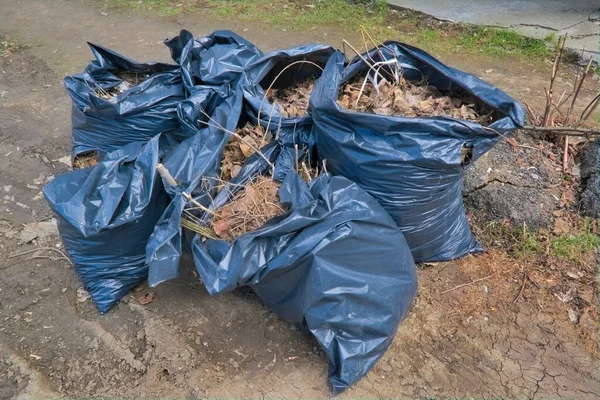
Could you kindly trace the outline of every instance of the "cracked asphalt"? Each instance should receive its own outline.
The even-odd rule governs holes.
[[[526,36],[537,38],[543,38],[550,34],[561,35],[568,34],[567,47],[578,51],[585,50],[584,58],[592,57],[598,62],[600,55],[600,3],[596,0],[475,0],[445,0],[442,7],[439,0],[387,0],[390,4],[420,11],[440,19],[456,21],[478,25],[504,27],[512,29]]]

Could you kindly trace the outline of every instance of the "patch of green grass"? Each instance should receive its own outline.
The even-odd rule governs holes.
[[[490,56],[523,55],[527,58],[534,59],[539,59],[549,57],[552,52],[548,46],[553,40],[549,37],[544,40],[529,38],[507,29],[502,29],[478,27],[473,29],[467,29],[458,36],[457,41],[457,45],[467,50],[482,52]]]
[[[131,9],[138,10],[146,10],[151,11],[163,16],[173,16],[181,14],[185,12],[191,12],[195,11],[195,2],[188,0],[177,1],[169,0],[105,0],[106,5],[113,8]]]
[[[233,19],[260,24],[270,29],[279,29],[289,31],[304,31],[315,28],[332,27],[340,29],[346,34],[357,34],[360,26],[364,26],[377,40],[393,39],[407,42],[429,51],[441,54],[460,51],[465,54],[483,54],[496,57],[515,56],[535,62],[551,55],[551,49],[547,46],[554,41],[554,35],[549,35],[542,40],[527,38],[510,30],[469,26],[458,24],[449,24],[439,25],[412,11],[390,12],[385,0],[359,0],[355,2],[343,0],[145,0],[105,0],[106,4],[111,7],[140,9],[153,11],[161,15],[176,15],[181,13],[202,11],[220,19]],[[361,47],[359,42],[355,47]]]
[[[540,255],[575,261],[595,250],[600,244],[600,237],[593,231],[594,220],[588,218],[580,220],[578,224],[580,227],[573,232],[557,236],[542,234],[525,228],[518,228],[505,221],[493,221],[486,224],[477,237],[487,246],[494,246],[505,247],[519,257],[536,257]]]
[[[301,1],[285,0],[274,1],[258,0],[209,0],[208,2],[214,15],[220,16],[227,15],[245,21],[251,21],[268,24],[272,28],[291,30],[305,30],[314,27],[334,26],[340,27],[347,32],[357,31],[362,24],[370,29],[381,30],[388,12],[386,3],[382,1],[370,2],[359,2],[359,4],[353,4],[344,0]]]
[[[534,256],[545,249],[543,244],[536,232],[525,229],[517,229],[506,221],[491,221],[486,224],[479,238],[487,246],[495,246],[504,247],[511,250],[517,255],[521,257],[525,257]]]
[[[558,257],[568,259],[575,261],[581,257],[585,253],[592,251],[598,247],[600,243],[600,239],[597,234],[593,233],[591,228],[592,223],[590,219],[585,220],[583,228],[578,233],[562,235],[552,239],[550,243],[553,254]]]
[[[524,254],[529,254],[531,255],[536,254],[543,250],[543,245],[538,235],[534,232],[527,231],[521,235],[520,239],[517,243],[517,252]]]

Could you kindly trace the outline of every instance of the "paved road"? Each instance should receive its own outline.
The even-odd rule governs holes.
[[[598,61],[600,57],[599,47],[600,33],[600,2],[596,0],[485,0],[446,0],[442,3],[438,0],[387,0],[390,4],[420,11],[433,16],[437,18],[480,25],[499,26],[511,28],[527,36],[538,38],[542,38],[551,33],[558,35],[568,33],[567,47],[579,50],[584,49],[587,56],[592,56]]]

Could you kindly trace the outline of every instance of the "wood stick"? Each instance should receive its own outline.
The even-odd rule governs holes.
[[[177,182],[172,176],[166,167],[161,163],[157,163],[156,170],[167,183],[170,186],[175,187],[179,186]],[[182,196],[187,200],[192,203],[201,210],[215,216],[216,214],[215,212],[204,206],[193,198],[191,195],[183,191]]]
[[[522,298],[522,294],[526,285],[527,280],[528,278],[527,274],[525,274],[522,285],[518,294],[513,301],[513,305],[514,304],[519,300],[517,299]]]
[[[45,250],[49,251],[53,251],[59,253],[64,259],[68,261],[71,266],[73,266],[73,264],[69,257],[61,250],[56,248],[50,247],[40,247],[36,248],[17,253],[12,254],[8,256],[9,259],[17,257],[28,254],[34,252]]]
[[[598,94],[586,107],[582,113],[580,117],[580,119],[577,126],[579,126],[585,122],[592,114],[596,109],[598,106],[600,102],[600,94]]]
[[[519,129],[529,131],[552,132],[562,135],[575,136],[596,136],[600,135],[600,131],[596,129],[579,128],[569,127],[544,127],[528,126],[524,126]]]
[[[456,286],[450,289],[444,291],[439,294],[444,294],[449,292],[464,287],[470,286],[478,282],[492,278],[495,274],[492,274],[486,277],[477,279],[467,283]]]
[[[558,43],[559,47],[553,64],[549,88],[546,92],[546,105],[544,113],[543,121],[542,125],[547,126],[551,115],[552,107],[551,107],[553,95],[553,91],[554,85],[559,68],[566,41],[567,36],[565,33],[565,37],[560,37]],[[560,43],[562,38],[562,44]]]
[[[568,158],[569,140],[569,136],[565,136],[564,140],[563,159],[563,171],[566,171],[568,166]]]
[[[589,72],[593,59],[594,58],[590,57],[589,61],[578,84],[574,90],[574,92],[572,100],[566,115],[566,118],[565,123],[568,124],[569,122],[569,118],[572,112],[579,94],[584,82],[586,77]]]

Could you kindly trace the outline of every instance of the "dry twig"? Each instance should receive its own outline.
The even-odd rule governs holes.
[[[38,247],[38,248],[27,250],[22,252],[16,253],[9,255],[9,259],[40,251],[44,250],[49,251],[53,251],[58,253],[62,256],[60,257],[64,259],[72,266],[73,266],[73,264],[69,257],[61,250],[56,248],[50,247]],[[40,255],[35,254],[33,258],[41,258]]]
[[[439,294],[444,294],[458,289],[464,287],[471,286],[476,283],[478,282],[492,278],[495,274],[490,274],[492,275],[486,276],[486,277],[473,280],[470,282],[463,284],[459,285],[444,291]]]

